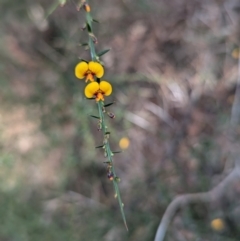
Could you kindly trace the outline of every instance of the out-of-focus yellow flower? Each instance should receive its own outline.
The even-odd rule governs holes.
[[[98,101],[100,100],[104,101],[104,96],[109,96],[112,92],[112,88],[111,84],[106,81],[101,81],[100,83],[94,82],[91,83],[86,86],[85,91],[85,95],[87,98],[91,98],[95,97],[97,102]]]
[[[104,73],[104,69],[102,65],[97,62],[90,61],[89,64],[83,61],[79,63],[78,63],[75,68],[75,76],[80,79],[86,78],[86,83],[88,80],[93,81],[94,81],[94,76],[98,77],[96,78],[100,78],[102,77]]]
[[[129,146],[130,142],[128,138],[126,137],[124,137],[120,139],[119,144],[119,145],[121,149],[127,149]]]
[[[214,229],[216,231],[220,231],[224,229],[225,225],[223,220],[219,218],[215,219],[211,221],[211,225],[212,229]]]
[[[232,52],[231,54],[234,59],[238,59],[239,57],[239,51],[240,53],[239,48],[235,48]]]

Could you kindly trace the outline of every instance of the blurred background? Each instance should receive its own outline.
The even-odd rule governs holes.
[[[90,59],[89,52],[79,45],[87,40],[87,33],[81,30],[84,23],[84,11],[76,12],[76,2],[69,0],[64,7],[60,7],[58,1],[40,0],[1,0],[0,45],[0,215],[0,241],[72,240],[89,241],[118,241],[153,240],[160,220],[169,203],[179,194],[208,191],[219,183],[229,172],[234,165],[232,153],[239,143],[232,144],[227,136],[238,74],[240,6],[238,1],[226,0],[142,0],[90,1],[93,16],[101,23],[94,25],[94,31],[98,39],[97,52],[111,47],[110,52],[103,56],[106,74],[104,78],[113,84],[114,92],[105,102],[116,102],[108,109],[116,115],[115,119],[108,119],[108,127],[112,134],[110,142],[113,150],[125,150],[114,157],[116,170],[121,179],[120,186],[129,228],[129,233],[125,230],[112,184],[107,178],[105,159],[101,150],[94,148],[102,143],[101,133],[97,131],[97,121],[88,115],[98,114],[94,101],[86,100],[83,94],[85,84],[74,77],[74,68],[80,58]],[[193,240],[236,241],[240,239],[240,198],[239,181],[226,191],[225,197],[217,203],[191,205],[178,212],[169,228],[166,240],[188,241]]]

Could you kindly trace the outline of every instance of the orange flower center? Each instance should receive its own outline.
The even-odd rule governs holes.
[[[99,91],[95,94],[96,98],[96,101],[100,101],[100,100],[104,101],[104,94],[101,90],[97,90]]]
[[[89,79],[92,83],[94,80],[94,73],[93,73],[89,70],[88,70],[85,75],[86,77],[86,83]]]

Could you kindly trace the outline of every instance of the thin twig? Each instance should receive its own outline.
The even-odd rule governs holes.
[[[224,195],[226,188],[226,186],[231,184],[236,178],[240,179],[240,175],[239,168],[235,167],[229,175],[224,178],[219,184],[210,191],[201,193],[189,194],[185,194],[177,197],[170,203],[165,212],[162,219],[157,231],[154,241],[163,241],[168,227],[176,212],[179,208],[182,208],[191,203],[200,202],[214,202],[218,200],[223,195]]]
[[[233,104],[231,114],[231,129],[234,131],[239,124],[240,122],[240,57],[238,60],[238,77],[236,87],[235,95]]]
[[[233,170],[215,187],[211,191],[200,193],[190,194],[186,194],[176,197],[168,206],[159,225],[154,241],[163,241],[167,231],[168,227],[176,212],[180,208],[182,208],[191,203],[198,202],[216,202],[223,195],[224,195],[226,186],[232,184],[235,179],[240,179],[240,159],[236,157],[235,162],[235,166]],[[240,122],[240,57],[238,63],[238,76],[235,94],[234,101],[232,107],[230,123],[231,125],[231,136],[234,137],[238,126]]]

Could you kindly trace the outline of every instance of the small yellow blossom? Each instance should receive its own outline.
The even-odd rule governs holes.
[[[120,139],[119,144],[120,148],[123,149],[127,149],[129,146],[130,142],[128,138],[124,137]]]
[[[97,102],[98,101],[100,100],[104,101],[104,96],[109,96],[112,92],[112,88],[111,84],[106,81],[101,81],[100,83],[94,82],[91,83],[86,86],[85,91],[85,95],[87,98],[91,98],[95,97]]]
[[[102,77],[104,73],[104,69],[102,65],[97,62],[90,61],[89,64],[83,61],[79,63],[78,63],[75,68],[75,76],[80,79],[86,78],[86,83],[88,80],[93,81],[94,81],[94,76],[98,77],[96,78],[100,78]]]
[[[238,59],[239,57],[239,48],[235,48],[232,52],[231,54],[234,59]]]
[[[224,229],[225,225],[223,220],[219,218],[218,218],[216,219],[215,219],[211,221],[211,225],[212,229],[216,231],[220,231]]]

